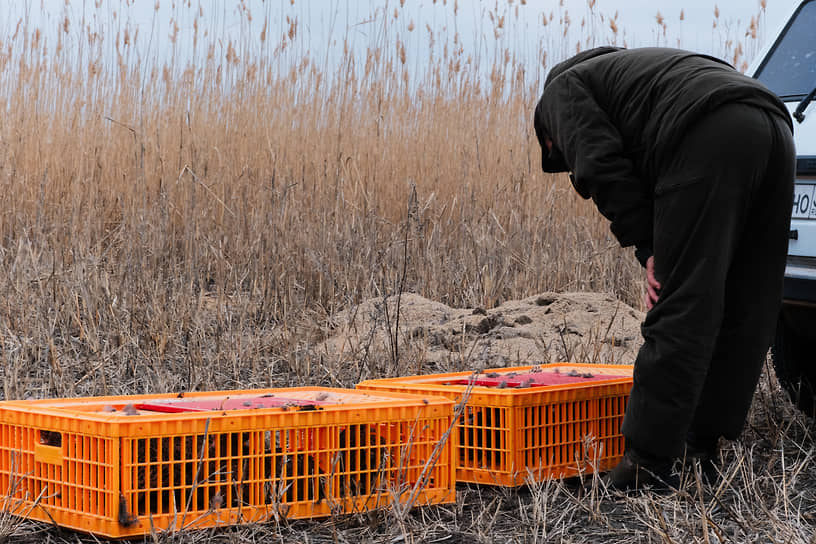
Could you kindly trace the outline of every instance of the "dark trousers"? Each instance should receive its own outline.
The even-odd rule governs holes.
[[[759,108],[738,103],[721,107],[690,128],[681,145],[661,167],[654,189],[654,258],[656,278],[662,283],[659,301],[647,314],[641,329],[645,341],[635,361],[634,383],[622,428],[628,444],[645,453],[668,458],[681,455],[689,431],[700,441],[713,441],[722,436],[733,440],[740,435],[773,334],[781,297],[792,203],[795,154],[791,133],[784,120]]]

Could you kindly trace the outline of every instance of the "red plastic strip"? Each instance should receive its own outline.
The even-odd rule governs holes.
[[[589,372],[581,373],[576,371],[562,372],[543,371],[541,372],[513,373],[504,374],[490,373],[480,375],[473,381],[469,378],[463,378],[446,381],[445,385],[467,385],[473,382],[475,386],[516,388],[529,387],[540,387],[556,385],[575,384],[597,381],[632,378],[631,376],[621,375],[595,374]]]
[[[158,400],[133,405],[138,410],[166,413],[197,412],[209,411],[228,410],[255,409],[281,407],[295,407],[316,406],[327,404],[327,402],[309,399],[300,399],[281,397],[262,397],[243,398],[203,399],[175,399],[167,401]]]

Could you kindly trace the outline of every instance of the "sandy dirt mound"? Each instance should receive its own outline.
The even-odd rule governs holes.
[[[387,306],[382,298],[371,299],[335,315],[333,326],[328,338],[319,348],[326,356],[343,360],[364,359],[375,353],[379,357],[393,357],[396,337],[398,358],[410,360],[425,371],[439,371],[537,364],[563,361],[620,364],[631,364],[642,342],[640,327],[644,314],[607,294],[591,293],[545,293],[517,301],[509,301],[493,309],[459,309],[426,299],[416,294],[404,293],[399,300],[399,319],[397,324],[397,297],[388,297]]]

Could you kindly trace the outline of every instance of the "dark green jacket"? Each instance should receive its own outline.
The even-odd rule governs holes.
[[[761,83],[740,73],[719,59],[686,51],[664,48],[623,49],[604,47],[583,52],[555,66],[548,75],[542,96],[535,110],[534,126],[543,150],[542,166],[545,171],[571,171],[573,185],[582,197],[593,199],[601,213],[611,221],[611,230],[623,247],[636,245],[641,263],[652,251],[652,203],[655,180],[690,126],[698,119],[722,105],[734,102],[749,103],[778,113],[791,124],[790,117],[783,103]],[[555,150],[549,155],[544,144],[545,136],[553,139]]]

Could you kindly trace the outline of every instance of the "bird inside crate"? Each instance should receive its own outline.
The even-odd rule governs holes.
[[[468,406],[460,418],[459,431],[460,443],[459,454],[461,463],[466,466],[477,468],[494,468],[502,466],[505,453],[502,438],[502,409],[478,406]]]
[[[217,434],[146,438],[134,440],[135,445],[137,472],[137,511],[139,515],[211,510],[226,506],[238,506],[243,500],[247,470],[249,433],[221,433]]]

